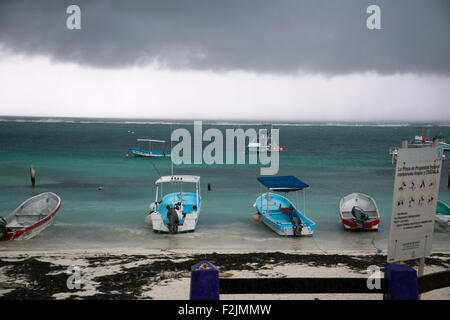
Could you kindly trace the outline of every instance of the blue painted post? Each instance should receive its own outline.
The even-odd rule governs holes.
[[[385,269],[385,278],[388,282],[388,292],[384,294],[384,300],[418,300],[418,285],[417,274],[416,270],[406,264],[394,263],[388,265]]]
[[[212,264],[207,261],[203,261],[191,267],[190,300],[219,300],[220,295],[219,288],[219,273],[217,268]]]

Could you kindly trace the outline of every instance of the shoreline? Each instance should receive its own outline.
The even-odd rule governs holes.
[[[0,258],[9,256],[24,255],[34,256],[39,255],[72,255],[70,254],[78,255],[82,254],[101,255],[147,255],[163,253],[182,254],[192,255],[193,254],[209,254],[213,253],[230,254],[264,253],[279,252],[290,254],[320,254],[327,255],[331,254],[358,255],[375,255],[375,251],[370,252],[366,249],[353,249],[349,250],[345,249],[332,249],[328,250],[322,249],[313,249],[299,250],[291,249],[285,250],[269,249],[265,250],[257,249],[245,249],[241,250],[233,249],[192,249],[188,248],[170,249],[151,249],[140,248],[136,249],[124,248],[107,248],[103,250],[96,248],[90,249],[70,249],[60,250],[56,249],[44,250],[39,249],[23,250],[0,251]],[[445,251],[440,250],[434,253],[450,254],[450,250]],[[378,255],[384,255],[384,251]]]
[[[387,263],[385,254],[376,254],[355,250],[350,251],[330,250],[325,253],[318,250],[297,251],[249,250],[244,251],[232,250],[146,250],[138,249],[134,250],[117,248],[113,250],[18,251],[0,252],[0,300],[35,299],[121,299],[129,300],[142,299],[189,300],[190,270],[193,265],[201,261],[206,260],[217,266],[222,277],[244,278],[269,277],[368,277],[367,266],[378,265],[383,276],[383,268]],[[222,295],[221,299],[233,300],[272,299],[310,300],[317,299],[351,299],[362,300],[382,299],[382,294],[290,294],[264,295],[252,294],[238,295]],[[443,251],[426,258],[425,274],[447,270],[450,266],[450,251]],[[78,266],[82,283],[80,289],[68,289],[67,280],[73,274],[67,271],[69,266]],[[441,299],[450,300],[450,287],[423,293],[423,299]],[[417,268],[418,260],[407,262],[410,266]]]

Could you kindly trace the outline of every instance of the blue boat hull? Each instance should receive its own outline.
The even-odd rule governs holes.
[[[256,199],[256,208],[262,219],[262,222],[272,230],[281,236],[285,236],[292,237],[297,235],[306,236],[310,236],[314,233],[316,225],[315,223],[304,215],[286,198],[278,194],[273,193],[269,193],[269,199],[267,199],[267,194],[262,195]],[[294,226],[288,213],[283,213],[280,209],[280,204],[282,208],[289,208],[292,204],[293,210],[290,215],[297,218],[301,221],[302,227],[301,232],[294,234]]]
[[[171,155],[171,153],[169,152],[151,151],[146,150],[137,148],[130,148],[129,150],[137,157],[170,157]]]

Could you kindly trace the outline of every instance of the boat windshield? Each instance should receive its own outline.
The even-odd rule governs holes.
[[[192,193],[198,196],[200,195],[200,186],[199,184],[200,180],[200,176],[163,176],[158,179],[155,183],[157,188],[156,191],[156,201],[165,194],[173,193],[177,194],[179,199],[183,199],[187,194]]]

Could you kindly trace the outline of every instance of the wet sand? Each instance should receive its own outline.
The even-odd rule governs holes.
[[[383,272],[387,257],[383,254],[369,254],[359,251],[330,251],[326,253],[319,251],[306,252],[302,251],[255,251],[251,252],[175,250],[110,250],[106,252],[80,251],[37,252],[0,252],[0,299],[12,300],[25,299],[125,299],[129,300],[140,299],[189,299],[190,267],[201,261],[206,260],[214,264],[219,270],[221,277],[247,278],[260,277],[357,277],[364,278],[368,277],[367,266],[378,265]],[[310,294],[266,295],[221,295],[221,299],[291,299],[382,299],[382,294]],[[425,274],[446,270],[450,267],[450,252],[435,253],[426,259]],[[69,289],[66,282],[72,274],[67,271],[69,266],[78,266],[80,271],[81,287]],[[450,300],[450,287],[424,293],[421,299],[439,299]],[[410,261],[409,265],[417,267],[417,261]]]

